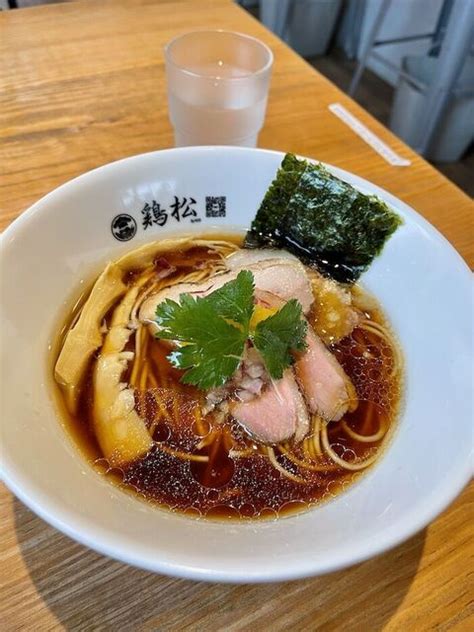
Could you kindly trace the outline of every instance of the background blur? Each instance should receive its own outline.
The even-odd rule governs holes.
[[[357,102],[426,158],[468,194],[474,197],[474,24],[465,24],[466,9],[474,0],[236,0],[240,5],[272,30],[319,71],[344,91],[350,93]],[[58,2],[63,0],[0,0],[2,10],[11,10]]]

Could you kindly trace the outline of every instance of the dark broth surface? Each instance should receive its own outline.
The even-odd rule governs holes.
[[[196,388],[179,383],[181,372],[171,367],[166,358],[169,349],[144,329],[148,338],[146,355],[147,371],[153,374],[156,388],[134,389],[137,412],[150,429],[155,445],[146,456],[122,468],[111,468],[103,457],[94,435],[92,413],[92,373],[96,357],[92,359],[83,385],[77,414],[72,416],[61,406],[66,427],[89,461],[114,483],[164,507],[196,516],[227,518],[273,517],[307,508],[321,501],[332,498],[365,471],[350,471],[340,468],[324,454],[311,462],[313,468],[300,468],[298,460],[309,463],[301,445],[291,447],[290,458],[275,447],[274,452],[279,464],[301,480],[296,481],[284,476],[259,450],[259,446],[230,418],[219,424],[210,413],[204,419],[196,412],[205,399]],[[381,453],[391,434],[399,409],[401,393],[401,371],[395,371],[397,351],[387,340],[362,327],[356,327],[351,335],[330,347],[353,382],[359,398],[359,405],[355,412],[346,414],[341,422],[331,422],[328,426],[328,437],[333,451],[349,463]],[[167,253],[166,260],[179,270],[195,268],[208,255],[204,249],[195,248],[191,251]],[[376,435],[381,426],[388,429],[381,439],[371,442],[362,442],[353,438],[343,426],[343,422],[359,435]],[[366,318],[387,328],[387,323],[379,307],[364,310]],[[207,461],[191,461],[179,457],[180,453],[208,457]],[[75,318],[80,304],[69,318],[62,336]],[[133,333],[126,348],[134,349]],[[130,376],[130,367],[121,379],[126,382]],[[128,274],[127,282],[133,283],[134,272]],[[308,318],[313,323],[317,315],[313,312]],[[312,471],[321,465],[327,471]]]

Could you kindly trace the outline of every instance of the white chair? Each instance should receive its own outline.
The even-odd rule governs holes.
[[[348,93],[353,97],[368,61],[371,56],[386,65],[397,70],[398,74],[404,77],[425,94],[426,104],[423,119],[419,121],[418,139],[415,145],[415,150],[422,155],[426,155],[428,151],[436,130],[473,42],[474,24],[474,0],[453,0],[445,1],[442,11],[450,11],[438,58],[438,68],[435,80],[428,87],[421,83],[402,69],[373,50],[379,46],[412,40],[426,38],[432,38],[434,34],[423,34],[386,40],[377,40],[377,36],[390,6],[391,0],[382,0],[379,9],[360,55],[359,61],[352,79]]]

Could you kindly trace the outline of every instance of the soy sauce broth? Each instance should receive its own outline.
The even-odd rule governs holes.
[[[238,424],[230,418],[219,424],[211,415],[198,419],[196,411],[204,401],[204,396],[196,388],[179,383],[181,372],[171,367],[166,358],[169,349],[145,330],[149,338],[146,362],[159,378],[159,389],[135,390],[136,409],[150,429],[155,445],[145,457],[120,469],[110,467],[102,455],[93,431],[92,408],[92,372],[97,355],[91,360],[83,386],[77,414],[72,416],[66,410],[59,387],[55,385],[62,420],[68,433],[90,463],[116,485],[162,507],[197,517],[247,519],[252,518],[272,518],[304,510],[334,497],[370,468],[357,472],[340,469],[327,457],[316,458],[315,463],[328,467],[328,471],[318,472],[299,468],[294,459],[307,461],[300,445],[290,448],[294,460],[274,449],[278,463],[289,472],[304,479],[304,483],[291,480],[282,475],[259,450],[258,444],[248,437]],[[331,422],[328,427],[328,435],[332,448],[338,456],[350,462],[372,456],[376,451],[380,456],[390,439],[399,412],[402,387],[402,372],[394,372],[399,353],[387,341],[370,331],[357,327],[350,336],[330,347],[353,382],[359,396],[359,405],[355,412],[344,415],[344,421],[351,430],[362,435],[376,435],[382,425],[388,430],[381,440],[363,443],[351,437],[340,422]],[[166,253],[167,263],[179,270],[196,268],[208,254],[197,248],[186,252]],[[389,330],[389,326],[379,306],[365,311],[365,318]],[[58,350],[66,332],[81,306],[80,302],[69,318],[56,346]],[[190,461],[179,458],[180,452],[198,457],[207,457],[208,461]],[[135,347],[132,333],[127,348]],[[127,276],[127,282],[133,283],[134,272]],[[242,238],[233,236],[233,241],[239,243]],[[159,394],[161,407],[155,401]],[[106,319],[111,317],[112,308]]]

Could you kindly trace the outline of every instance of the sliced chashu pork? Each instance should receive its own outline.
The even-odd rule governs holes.
[[[140,321],[148,322],[156,332],[157,327],[154,321],[157,304],[167,299],[178,301],[181,294],[189,293],[195,296],[205,296],[236,277],[240,270],[246,269],[253,272],[257,291],[256,295],[259,303],[280,308],[284,301],[296,298],[302,305],[304,314],[308,313],[314,299],[310,282],[304,267],[294,256],[284,251],[268,250],[241,250],[227,258],[227,263],[230,270],[199,284],[179,284],[164,289],[144,302],[140,312]],[[276,443],[293,437],[298,441],[307,434],[309,427],[308,414],[304,400],[296,382],[292,370],[288,369],[281,380],[269,384],[261,394],[249,401],[232,403],[232,411],[237,420],[256,438],[266,443]],[[327,420],[340,419],[346,411],[356,409],[357,398],[354,386],[336,359],[309,327],[307,339],[308,350],[299,356],[295,365],[297,379],[311,412],[320,414]]]
[[[167,298],[178,302],[181,294],[188,293],[194,296],[206,296],[226,283],[236,278],[240,270],[249,270],[253,273],[256,288],[272,293],[285,301],[294,298],[300,302],[304,313],[308,313],[314,299],[310,283],[305,270],[301,263],[288,257],[278,259],[273,257],[260,260],[251,260],[247,265],[245,258],[241,258],[240,264],[227,272],[219,274],[201,283],[184,283],[165,288],[147,299],[141,307],[139,317],[141,321],[149,323],[154,333],[158,330],[157,326],[154,322],[157,306]],[[248,251],[253,254],[258,251]]]
[[[306,339],[307,350],[299,354],[294,366],[296,377],[311,412],[319,414],[328,421],[340,419],[348,411],[356,410],[358,403],[355,387],[337,359],[329,350],[314,331],[309,322]],[[279,298],[268,292],[256,292],[257,302],[264,306],[272,308],[280,308],[283,303]]]
[[[254,275],[256,289],[271,293],[286,301],[294,298],[299,301],[305,314],[309,312],[314,300],[311,282],[303,265],[295,256],[283,250],[265,249],[242,249],[229,256],[226,260],[226,264],[231,271],[238,272],[244,269],[250,270]]]
[[[319,414],[328,421],[341,419],[344,414],[357,408],[358,403],[356,391],[350,379],[336,358],[327,348],[309,326],[306,341],[308,346],[305,352],[300,354],[294,365],[297,380],[304,393],[306,401],[311,411]]]
[[[306,406],[291,369],[287,369],[280,380],[270,382],[261,395],[247,402],[232,402],[230,410],[235,419],[256,439],[267,444],[275,444],[294,437],[295,441],[300,441],[307,433],[309,429],[309,419]]]
[[[302,265],[299,259],[288,251],[280,249],[265,248],[263,249],[253,249],[243,248],[229,255],[226,259],[226,265],[230,270],[241,269],[259,262],[270,260],[282,260],[289,261],[301,266]]]
[[[286,261],[300,267],[312,285],[313,297],[316,296],[315,311],[316,320],[314,326],[316,332],[327,344],[335,342],[350,334],[359,321],[358,313],[352,305],[352,295],[349,288],[328,277],[324,276],[314,269],[308,269],[304,267],[297,257],[286,250],[268,249],[241,249],[227,257],[226,262],[229,269],[236,270],[255,265],[260,262]],[[286,296],[291,297],[292,288],[284,289],[286,279],[282,278],[280,283]],[[280,292],[269,288],[263,288],[283,298],[281,287]],[[305,315],[308,310],[304,309]],[[300,290],[296,289],[297,294]]]

